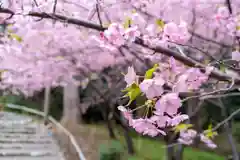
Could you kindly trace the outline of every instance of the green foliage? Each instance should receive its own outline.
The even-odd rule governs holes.
[[[218,135],[218,133],[212,130],[212,124],[209,124],[208,129],[204,131],[205,136],[211,139]]]
[[[165,24],[161,19],[157,19],[156,22],[157,26],[162,29],[163,28]]]
[[[128,93],[124,96],[128,96],[129,98],[129,100],[128,105],[132,103],[131,102],[135,100],[141,93],[141,91],[139,87],[135,82],[134,84],[133,84],[129,87],[124,90],[123,91],[123,92],[127,92]]]
[[[100,160],[121,160],[121,158],[124,152],[124,148],[123,147],[119,141],[110,141],[112,142],[108,145],[104,144],[100,146]]]
[[[220,71],[224,72],[225,73],[226,72],[226,68],[224,64],[222,62],[220,65]]]
[[[131,18],[127,18],[124,23],[123,25],[125,29],[129,28],[131,26],[132,22]]]
[[[233,130],[233,134],[238,143],[240,143],[240,123],[236,123],[233,125],[233,129],[231,130]]]
[[[11,38],[17,40],[18,42],[22,42],[22,38],[16,34],[12,33],[9,33],[9,38]]]
[[[154,71],[155,72],[159,65],[157,64],[156,64],[153,66],[154,67],[146,71],[145,75],[145,79],[151,79],[153,76]]]
[[[42,110],[43,108],[43,104],[44,94],[45,93],[41,92],[39,93],[33,97],[26,98],[22,96],[18,95],[20,96],[12,95],[0,96],[0,104],[10,103],[13,104],[25,106],[30,108],[38,110]],[[54,88],[51,90],[50,107],[50,115],[52,115],[55,119],[60,120],[60,119],[62,115],[63,105],[63,100],[62,102],[63,96],[63,92],[61,87],[56,87],[58,88]],[[27,114],[20,110],[12,109],[5,107],[4,108],[5,112],[6,111],[24,114]]]
[[[190,128],[194,125],[190,124],[180,124],[176,126],[173,128],[173,129],[175,133],[177,133],[183,130],[185,130]]]

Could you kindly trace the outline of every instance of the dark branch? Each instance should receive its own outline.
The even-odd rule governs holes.
[[[231,1],[230,0],[226,0],[226,4],[228,8],[230,14],[232,14],[232,12]]]
[[[103,27],[103,25],[100,14],[100,8],[99,1],[97,0],[96,7],[97,14],[100,26]]]

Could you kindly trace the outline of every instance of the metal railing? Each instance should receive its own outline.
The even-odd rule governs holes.
[[[77,142],[74,136],[64,127],[55,119],[51,116],[47,116],[47,119],[57,127],[64,133],[68,136],[74,148],[78,155],[78,158],[81,160],[86,160],[86,159],[82,151],[77,143]],[[36,110],[31,108],[25,107],[27,106],[23,106],[12,104],[6,104],[5,106],[9,108],[14,109],[20,110],[30,113],[35,114],[44,118],[45,117],[45,113],[41,111]]]

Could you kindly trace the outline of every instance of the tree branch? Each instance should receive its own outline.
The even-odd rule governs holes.
[[[101,27],[101,26],[94,23],[89,22],[82,20],[80,20],[73,18],[66,17],[61,15],[48,13],[42,12],[28,12],[30,13],[26,14],[28,16],[39,17],[41,18],[52,19],[65,22],[66,23],[72,24],[76,25],[81,26],[99,31],[103,31],[107,28]],[[205,65],[201,64],[201,63],[194,60],[188,57],[184,57],[182,56],[177,52],[170,50],[170,49],[159,46],[157,47],[151,47],[145,44],[144,44],[142,39],[137,39],[135,42],[135,43],[144,47],[150,49],[154,51],[165,55],[169,57],[173,57],[177,60],[183,63],[188,66],[192,67],[196,67],[201,68],[202,71],[205,71]],[[231,76],[228,75],[223,73],[218,70],[215,70],[214,72],[213,70],[210,76],[217,79],[221,81],[229,81],[232,79]],[[7,13],[12,15],[16,14],[11,10],[3,8],[0,8],[0,13]],[[236,84],[240,84],[240,78],[236,78]]]
[[[232,14],[232,9],[230,0],[226,0],[226,4],[228,8],[230,14]]]

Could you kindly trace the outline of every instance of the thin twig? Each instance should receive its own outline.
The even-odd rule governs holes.
[[[240,112],[240,108],[235,111],[229,116],[227,117],[229,118],[227,118],[216,125],[212,130],[214,131],[221,127],[223,125],[230,120],[236,115]]]
[[[213,95],[205,96],[200,98],[200,100],[209,99],[215,99],[219,98],[228,97],[240,96],[240,95],[239,91],[238,93],[229,93],[225,94]]]
[[[99,2],[99,0],[95,0],[97,1],[96,6],[96,10],[99,22],[100,26],[103,27],[103,24],[101,19],[99,5],[100,7]]]
[[[233,85],[234,87],[235,82],[233,78],[232,77],[232,82],[230,86],[227,88],[217,90],[203,94],[199,95],[193,96],[188,97],[182,100],[182,102],[184,102],[190,99],[195,98],[205,97],[206,96],[218,93],[218,92],[227,91],[231,89],[232,89]],[[201,98],[204,99],[208,99],[206,98]]]

